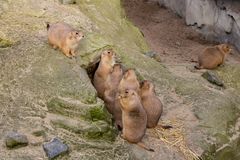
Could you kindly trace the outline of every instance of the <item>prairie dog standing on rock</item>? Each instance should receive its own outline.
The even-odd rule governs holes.
[[[103,98],[105,89],[105,82],[112,69],[112,68],[115,63],[115,55],[113,51],[109,49],[102,52],[100,62],[98,67],[94,75],[93,82],[93,84],[97,91],[100,98]]]
[[[111,72],[108,76],[106,80],[105,85],[104,99],[107,109],[109,112],[109,113],[113,114],[113,119],[114,117],[116,127],[121,130],[122,126],[122,112],[120,107],[119,100],[115,97],[117,96],[117,92],[118,86],[121,80],[123,75],[123,71],[121,65],[119,64],[115,64]]]
[[[147,114],[147,126],[148,128],[152,128],[157,126],[159,120],[162,113],[162,104],[160,100],[156,95],[155,90],[155,88],[153,84],[147,80],[146,80],[141,83],[141,88],[140,95],[142,102],[142,104]]]
[[[119,85],[118,90],[120,93],[125,91],[126,89],[130,89],[135,90],[138,94],[140,90],[140,85],[136,75],[133,69],[128,69],[124,74],[122,80],[121,80]]]
[[[206,48],[198,57],[198,65],[194,67],[197,69],[213,69],[217,67],[223,63],[226,57],[231,51],[230,46],[226,44],[220,44],[215,46]]]
[[[129,90],[127,89],[119,95],[119,98],[121,106],[122,112],[122,116],[123,128],[121,137],[131,143],[134,143],[143,148],[149,151],[155,151],[144,145],[146,144],[142,143],[142,141],[144,134],[145,136],[147,121],[147,115],[141,103],[140,97],[136,91],[131,89]]]
[[[48,40],[49,44],[53,46],[54,49],[59,48],[61,49],[64,54],[68,57],[70,57],[75,56],[75,52],[77,47],[78,47],[80,41],[84,36],[82,32],[72,28],[70,25],[62,22],[61,23],[59,22],[60,23],[51,24],[47,24],[48,36]]]

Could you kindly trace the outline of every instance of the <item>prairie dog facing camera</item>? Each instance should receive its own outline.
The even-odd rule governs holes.
[[[149,151],[154,151],[154,150],[148,147],[142,142],[142,138],[144,137],[146,131],[147,119],[147,115],[141,103],[141,100],[138,94],[135,90],[129,89],[131,90],[127,89],[119,95],[120,104],[122,112],[122,118],[123,128],[122,132],[121,137],[131,143],[134,143],[143,148]]]
[[[147,127],[150,128],[156,127],[161,116],[163,109],[162,103],[161,103],[160,99],[156,96],[155,89],[154,85],[149,81],[148,80],[144,80],[141,84],[140,92],[140,96],[142,101],[142,104],[147,114]]]
[[[220,44],[215,46],[206,48],[200,55],[199,53],[198,60],[198,65],[195,66],[196,69],[214,69],[224,63],[226,57],[231,51],[231,49],[229,45],[227,44]]]
[[[118,90],[120,93],[125,91],[126,89],[130,89],[135,90],[138,94],[140,90],[140,85],[134,70],[132,69],[128,69],[124,74],[122,79],[119,84]]]
[[[101,53],[101,57],[99,65],[94,75],[93,82],[93,84],[97,91],[100,98],[102,98],[104,97],[105,87],[105,83],[108,76],[112,70],[113,66],[115,63],[115,53],[110,49],[106,50],[105,50]]]
[[[47,27],[48,39],[49,44],[53,46],[54,49],[58,49],[57,48],[61,49],[64,54],[68,57],[70,58],[76,56],[75,53],[77,48],[79,44],[81,39],[85,37],[84,36],[82,32],[73,28],[68,24],[63,22],[59,22],[57,23],[51,24],[47,23]]]

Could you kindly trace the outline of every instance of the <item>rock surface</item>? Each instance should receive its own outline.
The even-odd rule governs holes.
[[[232,0],[215,0],[217,1],[208,0],[158,0],[160,5],[163,5],[170,8],[180,16],[185,18],[186,24],[189,25],[196,26],[196,29],[205,36],[207,40],[216,41],[222,43],[229,43],[234,44],[240,51],[240,20],[239,16],[240,2]]]
[[[16,132],[11,132],[7,134],[5,140],[6,145],[8,148],[12,148],[22,146],[26,146],[28,145],[28,141],[27,136]]]
[[[202,76],[203,77],[211,83],[219,86],[223,87],[224,85],[222,81],[221,82],[220,78],[216,75],[217,74],[212,71],[207,71],[203,73]]]
[[[43,148],[46,154],[49,159],[52,159],[56,157],[64,154],[68,152],[69,151],[69,147],[65,144],[61,142],[58,138],[53,138],[50,142],[43,144]]]

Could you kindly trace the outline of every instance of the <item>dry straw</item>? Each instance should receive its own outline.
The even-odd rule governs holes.
[[[166,122],[162,122],[162,125],[169,124],[174,128],[168,129],[163,129],[162,127],[158,127],[154,129],[154,133],[156,137],[165,143],[168,148],[170,149],[173,147],[177,148],[178,151],[184,155],[187,160],[200,160],[200,156],[189,148],[185,140],[184,135],[184,126],[180,122],[173,120],[174,121]]]

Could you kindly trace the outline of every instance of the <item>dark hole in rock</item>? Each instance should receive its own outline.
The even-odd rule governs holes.
[[[89,63],[88,66],[84,67],[86,70],[88,75],[91,80],[92,84],[93,82],[94,75],[99,65],[100,61],[100,56],[99,56],[95,58],[94,61]]]
[[[100,61],[100,55],[96,57],[95,57],[93,61],[88,64],[87,66],[83,66],[83,68],[85,68],[90,79],[92,84],[93,84],[94,75],[99,65]],[[120,59],[117,59],[116,62],[116,64],[121,64],[122,70],[123,68],[123,73],[127,70],[129,69],[121,63]],[[120,126],[114,125],[114,121],[115,121],[112,117],[112,125],[119,131],[123,130],[122,129]],[[139,79],[139,74],[135,69],[136,73],[136,74],[138,77]],[[106,107],[106,104],[105,105]]]

